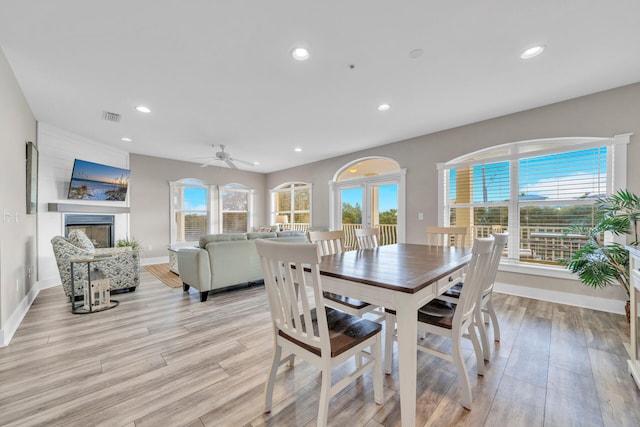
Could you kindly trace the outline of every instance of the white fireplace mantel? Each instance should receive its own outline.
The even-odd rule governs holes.
[[[64,203],[48,203],[48,212],[75,213],[111,213],[115,214],[122,213],[130,213],[130,207],[126,206],[116,206],[94,205],[86,204]]]

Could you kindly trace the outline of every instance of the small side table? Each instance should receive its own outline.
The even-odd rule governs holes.
[[[115,307],[120,303],[115,300],[110,300],[109,303],[95,309],[93,303],[94,293],[91,289],[91,263],[95,263],[107,260],[113,258],[112,254],[103,256],[94,256],[83,258],[78,258],[70,259],[71,271],[71,312],[74,314],[84,314],[107,310]],[[77,264],[86,264],[87,268],[87,283],[86,285],[90,291],[84,293],[89,296],[88,309],[84,307],[86,302],[84,299],[82,305],[77,305],[75,299],[75,282],[74,265]]]

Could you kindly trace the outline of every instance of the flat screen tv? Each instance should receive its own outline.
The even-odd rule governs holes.
[[[125,201],[130,174],[130,170],[90,162],[82,160],[75,159],[68,195],[68,199],[81,200],[90,200]]]

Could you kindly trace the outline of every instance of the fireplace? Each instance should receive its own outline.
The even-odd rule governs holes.
[[[104,248],[113,247],[115,242],[114,235],[114,227],[115,219],[114,215],[96,215],[74,214],[67,214],[65,217],[65,236],[67,236],[71,230],[80,230],[84,232],[93,243],[96,248]]]

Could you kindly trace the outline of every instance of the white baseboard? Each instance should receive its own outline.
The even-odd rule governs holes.
[[[8,346],[10,342],[21,323],[28,311],[31,305],[36,298],[40,291],[40,285],[36,284],[22,300],[9,318],[4,326],[0,331],[0,348]]]
[[[143,266],[157,264],[169,263],[169,257],[167,256],[162,256],[164,257],[143,258],[141,258],[140,264]]]
[[[625,314],[625,301],[614,299],[609,299],[557,291],[508,284],[496,282],[494,288],[495,292],[535,299],[590,309],[618,314]]]

